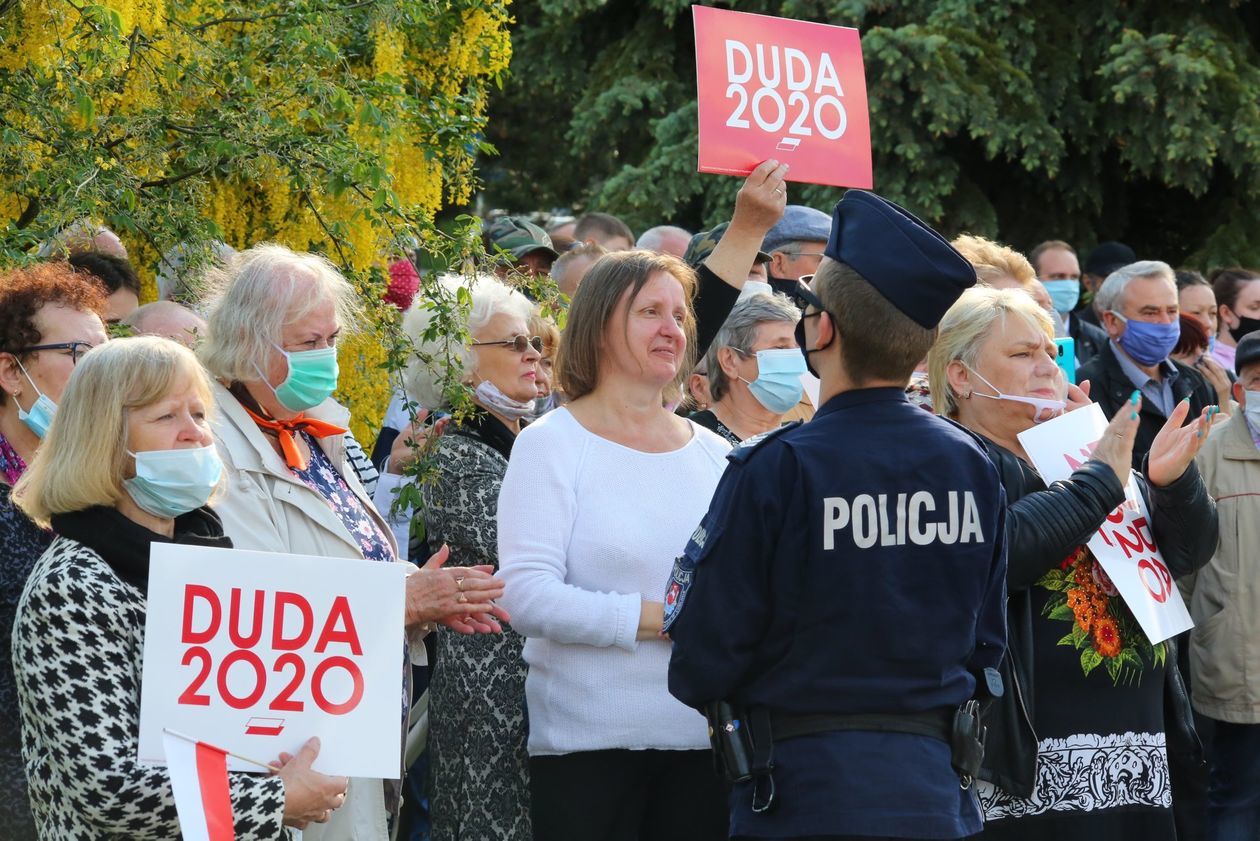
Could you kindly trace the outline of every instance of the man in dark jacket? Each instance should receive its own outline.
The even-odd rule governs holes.
[[[1070,244],[1061,240],[1051,240],[1038,244],[1029,254],[1029,260],[1036,272],[1038,278],[1046,288],[1052,300],[1054,308],[1063,321],[1069,335],[1075,342],[1075,360],[1078,367],[1088,363],[1108,341],[1107,334],[1102,328],[1075,315],[1073,311],[1081,298],[1081,271],[1076,253]]]
[[[1165,262],[1143,261],[1125,266],[1109,275],[1096,295],[1096,302],[1110,340],[1091,361],[1077,370],[1077,381],[1090,380],[1090,399],[1100,404],[1109,418],[1128,400],[1135,386],[1142,392],[1141,418],[1133,450],[1133,467],[1139,469],[1155,437],[1179,400],[1188,399],[1191,403],[1189,417],[1198,418],[1205,407],[1216,403],[1215,392],[1196,371],[1168,357],[1179,336],[1179,304],[1173,271]]]

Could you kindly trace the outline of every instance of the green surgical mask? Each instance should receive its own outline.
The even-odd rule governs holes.
[[[300,412],[315,407],[330,397],[337,385],[339,370],[335,346],[309,351],[289,352],[277,345],[273,346],[286,357],[289,370],[287,376],[279,386],[272,389],[281,405],[292,411]]]

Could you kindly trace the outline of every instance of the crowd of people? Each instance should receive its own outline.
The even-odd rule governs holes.
[[[314,772],[319,740],[275,759],[274,774],[230,774],[236,837],[275,840],[294,827],[311,839],[481,841],[772,838],[1044,838],[1254,841],[1260,836],[1260,690],[1254,622],[1260,512],[1260,271],[1180,269],[1111,241],[1084,256],[1052,234],[1026,253],[974,234],[947,241],[908,212],[871,193],[851,190],[831,212],[787,203],[786,166],[767,160],[746,178],[727,222],[697,233],[664,223],[639,234],[606,212],[541,224],[515,215],[486,220],[482,264],[432,281],[463,307],[465,344],[449,349],[408,260],[390,264],[390,299],[414,348],[375,441],[356,441],[338,401],[338,341],[365,318],[355,289],[325,257],[272,244],[213,245],[214,263],[191,278],[182,246],[162,258],[158,300],[147,304],[122,240],[86,221],[53,238],[30,264],[0,272],[0,838],[15,839],[174,838],[180,831],[167,771],[136,760],[149,546],[176,543],[407,564],[405,632],[396,671],[372,679],[399,682],[400,779],[349,779]],[[1152,641],[1086,544],[1123,500],[1131,473],[1150,513],[1149,530],[1196,623],[1181,637]],[[1091,454],[1066,480],[1046,482],[1023,447],[1021,433],[1095,403],[1110,422]],[[549,276],[566,306],[563,328],[526,292]],[[962,709],[987,730],[982,753],[960,760]],[[450,417],[452,381],[474,407]],[[415,511],[396,504],[403,491],[421,500]]]

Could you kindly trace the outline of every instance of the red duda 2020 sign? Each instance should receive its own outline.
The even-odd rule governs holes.
[[[774,159],[790,165],[788,180],[868,189],[873,186],[868,106],[859,34],[856,29],[694,6],[699,122],[699,172],[746,175],[763,160]]]

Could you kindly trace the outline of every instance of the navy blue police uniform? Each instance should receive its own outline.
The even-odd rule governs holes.
[[[679,700],[699,709],[719,699],[779,717],[948,714],[987,688],[976,679],[998,666],[1005,650],[1005,500],[996,470],[971,432],[909,404],[899,387],[844,391],[827,401],[808,424],[784,427],[734,449],[708,512],[677,561],[665,595],[666,630],[674,640],[668,687]],[[840,729],[773,741],[774,804],[766,812],[753,811],[755,782],[737,783],[731,794],[732,837],[879,836],[901,838],[961,838],[982,829],[974,788],[963,788],[944,739],[905,732]],[[935,324],[961,288],[927,315]]]

